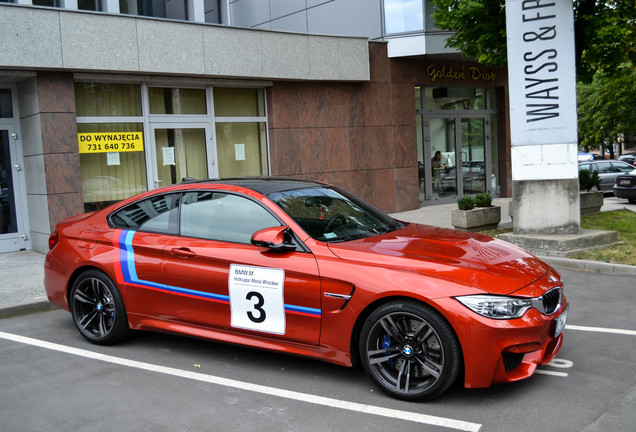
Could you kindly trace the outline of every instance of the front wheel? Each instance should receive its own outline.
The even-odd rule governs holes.
[[[73,285],[70,295],[69,303],[72,316],[75,324],[82,336],[92,343],[103,345],[113,344],[126,336],[129,330],[126,313],[123,301],[117,288],[110,278],[100,271],[94,270],[88,270],[80,275]]]
[[[366,372],[378,387],[387,393],[397,398],[410,401],[432,399],[447,390],[458,377],[460,368],[460,350],[458,341],[452,328],[438,312],[422,304],[412,301],[404,300],[391,302],[379,307],[368,318],[362,328],[359,345],[361,361]]]

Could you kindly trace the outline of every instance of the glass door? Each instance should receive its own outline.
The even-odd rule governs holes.
[[[436,118],[431,116],[424,123],[424,144],[422,152],[425,162],[420,169],[420,186],[424,193],[426,201],[432,201],[452,203],[459,197],[485,192],[492,192],[487,181],[490,168],[488,161],[490,156],[487,133],[488,123],[486,119],[482,117],[469,118],[458,115]]]
[[[487,169],[486,165],[485,126],[486,121],[482,118],[460,118],[461,136],[461,151],[462,195],[467,195],[487,192],[486,175]]]
[[[185,125],[155,124],[152,128],[153,151],[154,155],[154,167],[151,171],[154,175],[151,183],[155,188],[180,183],[186,178],[195,179],[205,179],[215,175],[209,171],[209,166],[213,165],[214,157],[209,152],[207,144],[211,139],[208,125]]]
[[[16,155],[17,151],[17,135],[14,131],[12,125],[0,125],[0,252],[7,252],[16,251],[27,248],[28,239],[24,225],[23,217],[24,211],[23,207],[24,181],[21,164]]]
[[[458,179],[456,141],[456,127],[454,118],[432,118],[429,122],[430,162],[429,169],[431,181],[432,193],[432,199],[437,200],[457,196],[458,190]]]

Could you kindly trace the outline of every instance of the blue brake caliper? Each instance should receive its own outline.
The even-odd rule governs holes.
[[[382,342],[381,345],[382,349],[388,349],[392,347],[392,345],[390,337],[387,332],[382,338]],[[392,368],[394,367],[394,360],[390,358],[387,362],[388,366]]]

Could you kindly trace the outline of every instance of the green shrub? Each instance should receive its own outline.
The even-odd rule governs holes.
[[[588,170],[579,170],[579,181],[580,191],[585,190],[589,192],[590,190],[601,191],[600,186],[601,180],[599,176],[597,171],[592,172],[592,173]]]
[[[480,193],[476,195],[475,199],[475,203],[476,207],[491,207],[492,205],[492,197],[490,194],[486,193]]]
[[[458,208],[461,210],[472,210],[475,206],[475,199],[471,196],[465,196],[457,200]]]

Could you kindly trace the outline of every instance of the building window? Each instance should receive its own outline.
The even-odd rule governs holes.
[[[413,32],[420,32],[424,31],[424,9],[422,0],[384,0],[384,21],[386,34],[395,34]]]
[[[13,118],[12,101],[11,91],[8,89],[0,89],[0,118]]]
[[[78,0],[78,9],[81,10],[98,11],[102,11],[101,0]]]
[[[33,0],[32,3],[35,6],[42,6],[55,7],[59,7],[59,1],[55,0]]]
[[[120,12],[124,14],[138,15],[161,18],[165,18],[179,20],[188,20],[188,15],[187,0],[119,0],[120,8]]]
[[[143,132],[140,85],[85,83],[75,83],[76,110],[78,118],[78,139],[85,211],[96,210],[141,192],[147,190],[145,147]]]
[[[208,23],[218,24],[222,24],[221,0],[204,0],[204,4],[205,22]]]
[[[152,87],[149,90],[150,114],[207,114],[205,89],[166,88]]]
[[[219,161],[219,178],[226,178],[251,175],[268,175],[268,165],[266,131],[265,103],[263,90],[259,89],[214,88],[214,106],[216,121],[217,150]]]
[[[78,139],[85,211],[93,211],[148,189],[178,183],[187,178],[231,177],[267,175],[269,171],[265,93],[263,89],[223,88],[179,88],[152,86],[141,84],[87,83],[78,81],[75,85],[76,108],[78,127]],[[0,108],[5,106],[0,93]]]

